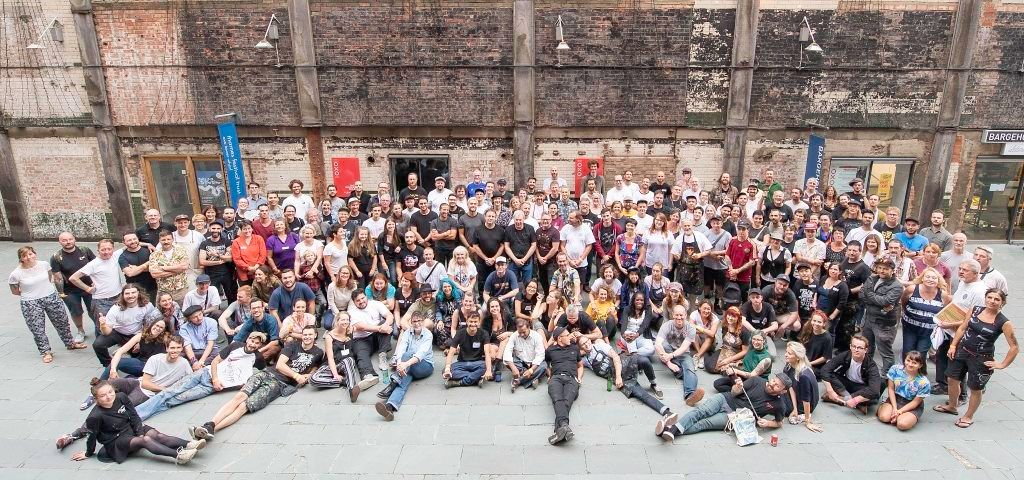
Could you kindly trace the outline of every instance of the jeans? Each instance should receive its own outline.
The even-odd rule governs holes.
[[[893,348],[898,326],[894,325],[890,326],[884,325],[877,319],[869,319],[864,322],[863,329],[864,336],[868,339],[869,345],[868,355],[873,355],[876,349],[882,358],[881,373],[887,373],[889,369],[894,363],[894,353]]]
[[[902,328],[903,335],[901,357],[906,355],[910,351],[917,351],[923,355],[927,356],[927,353],[931,347],[931,331],[914,325],[903,323]]]
[[[409,367],[407,374],[398,380],[398,385],[388,398],[387,403],[391,405],[397,412],[401,406],[408,389],[410,385],[413,381],[427,378],[431,376],[433,372],[433,366],[430,362],[420,361]],[[411,357],[411,352],[409,352],[403,357]],[[402,362],[408,360],[408,358],[403,358]]]
[[[117,366],[117,370],[133,377],[141,377],[143,374],[144,362],[134,357],[122,357]],[[109,378],[110,367],[108,365],[103,371],[100,377],[100,380],[105,380]]]
[[[459,381],[461,386],[468,386],[477,384],[481,381],[486,370],[485,361],[481,360],[475,361],[455,361],[451,366],[451,379]]]
[[[184,378],[168,388],[156,394],[140,405],[136,405],[136,410],[142,420],[149,418],[172,407],[208,396],[214,393],[211,376],[209,368],[205,368]]]
[[[638,383],[636,378],[625,381],[623,389],[627,397],[636,398],[646,405],[660,414],[664,414],[669,409],[666,405],[655,397]]]
[[[674,357],[671,361],[675,364],[680,367],[679,372],[675,372],[674,376],[682,381],[683,387],[684,399],[689,398],[697,388],[698,384],[698,379],[696,375],[696,370],[695,363],[691,354],[688,353],[678,357]]]
[[[546,363],[542,363],[535,368],[535,372],[529,377],[520,377],[519,384],[524,385],[539,378],[546,373]],[[530,368],[532,365],[519,359],[514,359],[513,362],[519,370],[521,374]]]
[[[681,417],[676,427],[682,434],[687,435],[701,432],[707,430],[723,430],[728,422],[728,416],[725,410],[726,402],[725,394],[720,393],[711,396]]]
[[[366,337],[353,340],[353,346],[354,354],[360,375],[364,377],[368,375],[374,374],[374,370],[371,357],[375,353],[389,350],[391,338],[390,334],[374,333]]]
[[[107,298],[92,298],[89,313],[94,323],[96,337],[100,337],[99,324],[99,316],[106,316],[110,309],[116,302],[119,297],[119,295]]]
[[[552,376],[548,384],[548,393],[553,405],[555,416],[554,428],[569,424],[569,414],[574,401],[578,398],[579,384],[575,376],[559,374]]]
[[[112,347],[122,345],[132,338],[132,336],[122,334],[114,330],[108,335],[99,335],[94,342],[93,349],[102,367],[108,367],[112,359],[109,349]]]
[[[325,331],[329,332],[333,327],[333,322],[335,318],[334,312],[330,308],[326,309],[322,318],[322,326]]]
[[[397,271],[396,262],[395,260],[385,260],[387,266],[388,278],[391,285],[398,285]]]
[[[508,262],[509,271],[516,275],[520,285],[524,285],[532,279],[533,265],[532,257],[530,260],[526,261],[524,265],[520,266],[513,261]]]

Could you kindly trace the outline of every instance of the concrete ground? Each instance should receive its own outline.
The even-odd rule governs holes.
[[[777,478],[877,479],[940,478],[1024,478],[1024,359],[994,375],[973,427],[961,430],[953,425],[955,417],[934,413],[930,407],[943,399],[928,399],[922,422],[910,432],[899,432],[871,418],[825,404],[813,416],[826,429],[820,435],[791,424],[777,430],[781,442],[738,448],[729,434],[708,432],[666,444],[652,434],[657,415],[636,401],[605,390],[606,382],[589,373],[571,415],[576,438],[564,447],[547,446],[553,415],[546,389],[510,392],[508,384],[489,384],[484,388],[442,389],[439,368],[431,378],[415,384],[393,423],[385,423],[373,410],[377,386],[352,405],[342,390],[319,391],[307,388],[217,434],[216,440],[184,468],[144,453],[120,465],[89,460],[74,463],[69,456],[86,445],[82,441],[62,452],[55,451],[54,438],[77,427],[86,415],[77,408],[87,391],[87,380],[100,372],[92,350],[68,352],[59,347],[54,364],[41,364],[14,296],[0,294],[0,357],[5,368],[0,369],[0,478],[15,479],[168,478],[180,472],[202,473],[204,478],[248,478],[254,473],[271,473],[276,478],[520,478],[537,477],[738,479]],[[229,394],[220,394],[167,411],[148,423],[168,434],[187,436],[186,426],[207,421]],[[996,246],[997,265],[1018,293],[1024,280],[1024,256],[1019,247]],[[684,413],[680,385],[661,367],[659,373],[669,406]],[[0,271],[9,272],[15,265],[17,244],[1,243]],[[1017,292],[1004,312],[1021,328],[1024,309]],[[57,248],[55,243],[39,243],[40,257],[47,258]],[[709,387],[713,378],[701,373],[701,385]],[[51,342],[59,346],[58,336],[50,329]],[[1001,339],[998,354],[1004,354],[1007,345]]]

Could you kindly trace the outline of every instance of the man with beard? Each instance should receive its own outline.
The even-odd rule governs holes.
[[[209,237],[199,245],[199,264],[210,279],[211,285],[215,287],[228,302],[234,302],[237,290],[237,283],[234,277],[234,267],[231,254],[231,240],[225,238],[222,232],[224,227],[222,220],[216,220],[209,227]]]
[[[92,316],[92,296],[77,285],[68,280],[72,275],[83,267],[97,256],[87,247],[77,247],[75,236],[69,232],[61,232],[58,237],[61,248],[50,258],[50,269],[54,274],[54,281],[77,329],[74,338],[74,342],[82,342],[85,337],[83,322],[84,313],[88,311],[95,324],[96,318]],[[82,275],[81,280],[84,285],[91,286],[92,282],[88,276]],[[135,243],[139,244],[137,235],[132,233]],[[148,261],[149,248],[146,252],[146,260]]]

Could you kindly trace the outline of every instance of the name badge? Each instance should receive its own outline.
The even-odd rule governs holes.
[[[480,342],[473,342],[472,347],[475,348],[480,348],[481,344]]]
[[[345,349],[341,351],[341,355],[344,356],[349,356],[349,352],[351,352],[347,349]]]
[[[291,248],[288,246],[282,246],[282,250],[288,250]]]

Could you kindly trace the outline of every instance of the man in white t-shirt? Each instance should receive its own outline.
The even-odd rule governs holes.
[[[90,261],[78,271],[71,275],[68,280],[88,294],[92,295],[92,302],[90,315],[95,321],[108,312],[111,306],[117,301],[124,283],[118,260],[114,255],[114,242],[109,239],[101,239],[97,245],[97,257]],[[93,281],[91,286],[85,284],[82,280],[82,276],[87,276]],[[96,335],[99,335],[98,323],[96,323]]]
[[[189,263],[189,269],[186,275],[188,285],[194,284],[196,277],[204,271],[199,264],[199,249],[205,238],[202,234],[190,229],[191,221],[189,215],[177,215],[174,220],[175,230],[172,235],[174,245],[181,245],[185,250],[187,254]]]
[[[390,342],[395,323],[393,315],[382,302],[369,299],[362,290],[357,289],[352,295],[352,300],[348,308],[353,339],[353,353],[356,359],[357,367],[362,378],[359,384],[360,390],[364,391],[378,382],[371,358],[373,354],[380,352],[387,352],[390,348]],[[388,368],[385,364],[380,368]]]
[[[622,175],[615,175],[614,180],[614,186],[610,188],[605,196],[606,201],[606,205],[610,207],[613,202],[624,202],[627,198],[630,199],[635,200],[634,196],[635,192],[631,189],[625,186]]]
[[[428,192],[427,199],[433,212],[438,213],[441,204],[447,203],[449,195],[453,193],[452,191],[446,188],[446,182],[444,176],[437,176],[435,179],[435,189]]]
[[[552,167],[550,170],[550,178],[544,179],[543,186],[545,191],[550,191],[552,183],[556,184],[560,187],[568,186],[566,180],[558,177],[558,171],[556,167]]]
[[[996,288],[1005,294],[1009,294],[1007,281],[1004,275],[992,267],[991,263],[993,256],[993,249],[986,245],[977,246],[974,252],[973,259],[979,263],[980,267],[979,274],[981,279],[985,284],[987,288]]]
[[[296,218],[305,219],[308,211],[317,208],[310,197],[302,192],[304,185],[299,179],[294,179],[289,182],[289,188],[292,193],[283,200],[281,204],[282,210],[290,205],[294,206],[296,211]]]
[[[560,230],[560,239],[562,251],[566,254],[569,266],[576,269],[582,281],[586,284],[590,277],[586,275],[588,265],[587,258],[595,242],[593,231],[583,225],[579,210],[568,213],[568,223]]]

